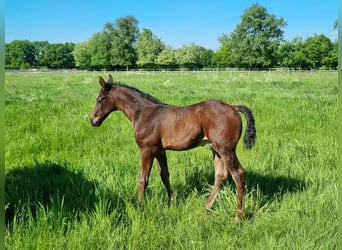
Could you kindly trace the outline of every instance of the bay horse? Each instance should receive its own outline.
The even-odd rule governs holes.
[[[244,141],[245,147],[250,148],[254,145],[256,137],[255,121],[250,109],[242,105],[230,105],[218,100],[208,100],[187,106],[175,106],[166,104],[154,97],[135,88],[119,83],[114,83],[111,74],[107,83],[100,75],[99,82],[101,88],[96,100],[96,105],[90,117],[91,124],[96,127],[100,125],[110,113],[117,110],[122,111],[133,124],[135,139],[141,151],[141,159],[140,174],[138,180],[138,203],[143,200],[144,192],[147,186],[153,161],[156,157],[158,164],[158,169],[161,179],[167,190],[169,202],[175,200],[174,194],[170,184],[166,154],[166,150],[186,150],[209,143],[213,153],[213,159],[215,171],[215,182],[206,204],[206,209],[211,209],[216,197],[230,173],[237,189],[237,211],[235,219],[240,221],[244,213],[244,200],[245,172],[236,155],[236,146],[240,138],[242,129],[242,120],[237,112],[242,112],[246,117],[247,123]]]

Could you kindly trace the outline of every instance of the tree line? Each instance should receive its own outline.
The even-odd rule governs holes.
[[[36,67],[59,68],[102,69],[173,69],[178,68],[195,69],[219,67],[255,68],[264,68],[279,67],[307,69],[311,68],[320,69],[336,69],[338,65],[338,41],[332,41],[326,36],[316,34],[305,39],[298,37],[290,41],[283,40],[283,28],[287,25],[285,20],[269,13],[266,8],[258,4],[254,4],[247,8],[241,16],[241,20],[232,33],[223,34],[219,39],[220,45],[218,50],[214,51],[192,43],[175,49],[162,42],[150,29],[144,28],[140,31],[138,27],[138,20],[133,16],[128,16],[116,19],[114,23],[106,23],[102,31],[94,33],[87,41],[78,44],[68,43],[50,44],[45,41],[32,42],[25,40],[18,40],[5,44],[5,62],[6,68],[29,68]],[[337,29],[337,21],[333,25]]]
[[[6,69],[33,68],[50,68],[54,69],[67,68],[75,68],[75,61],[73,53],[76,44],[70,43],[61,43],[51,44],[46,41],[39,41],[31,42],[27,40],[15,40],[10,43],[5,43],[5,65]]]

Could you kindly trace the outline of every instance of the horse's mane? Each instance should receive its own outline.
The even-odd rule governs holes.
[[[137,93],[138,94],[143,98],[148,100],[156,104],[166,104],[164,103],[155,97],[136,88],[131,86],[129,86],[123,83],[119,82],[115,82],[108,85],[114,86],[117,86],[125,88]]]

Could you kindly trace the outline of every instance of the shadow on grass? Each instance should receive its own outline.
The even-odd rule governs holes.
[[[100,202],[105,203],[105,212],[110,213],[116,210],[121,213],[125,212],[125,203],[121,198],[107,190],[102,190],[95,181],[89,180],[82,174],[69,169],[65,166],[50,162],[38,163],[34,166],[17,168],[9,171],[5,175],[5,199],[6,209],[5,213],[6,225],[14,221],[14,217],[17,220],[24,220],[32,218],[36,218],[38,211],[43,209],[59,213],[69,218],[77,218],[81,214],[88,214],[96,211],[96,207]]]
[[[253,190],[258,190],[263,197],[264,202],[271,202],[277,199],[281,199],[284,194],[288,193],[292,193],[301,192],[306,189],[307,184],[302,180],[295,178],[286,176],[264,175],[251,171],[246,171],[246,178],[245,182],[246,188],[246,193],[250,192]],[[198,171],[194,171],[190,173],[186,176],[186,183],[184,187],[179,184],[175,186],[177,190],[181,190],[178,194],[178,198],[185,199],[194,191],[201,195],[209,194],[212,189],[212,185],[214,184],[214,171],[213,167],[208,167],[207,169]],[[235,191],[236,189],[235,184],[232,179],[230,175],[223,188],[231,187]]]
[[[267,174],[269,175],[263,175],[250,171],[246,172],[246,184],[249,190],[257,189],[260,190],[261,194],[267,197],[268,200],[271,201],[277,197],[281,197],[287,193],[292,193],[301,192],[306,189],[307,185],[303,180],[292,177],[286,176],[278,176]]]

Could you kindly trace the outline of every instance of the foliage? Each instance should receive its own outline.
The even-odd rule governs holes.
[[[102,31],[96,32],[86,41],[75,45],[71,43],[57,44],[50,44],[45,41],[32,42],[25,40],[20,41],[16,40],[6,44],[5,51],[5,62],[6,68],[25,68],[36,67],[59,68],[71,68],[75,66],[82,69],[130,69],[134,68],[155,69],[168,69],[179,68],[192,70],[207,67],[222,67],[251,68],[255,69],[277,67],[300,68],[336,69],[338,64],[337,54],[338,46],[338,41],[332,41],[324,35],[315,35],[308,37],[304,40],[298,37],[290,41],[283,41],[283,29],[286,25],[286,21],[268,12],[266,8],[258,4],[253,4],[241,14],[241,22],[237,24],[233,32],[223,35],[218,38],[221,47],[215,52],[193,43],[177,48],[168,47],[149,29],[143,28],[140,34],[138,26],[138,20],[133,16],[128,16],[116,19],[114,23],[106,23]],[[333,25],[335,30],[337,26],[337,19]]]
[[[79,43],[75,45],[75,48],[73,52],[74,57],[76,62],[76,66],[79,68],[84,69],[89,69],[92,67],[91,60],[92,58],[90,50],[88,50],[88,43],[90,42],[82,42],[84,43]]]
[[[206,66],[210,66],[212,54],[213,52],[204,48],[193,43],[189,45],[185,45],[179,49],[176,50],[175,55],[177,64],[181,67],[189,69],[198,69]]]
[[[291,41],[286,41],[282,43],[277,52],[278,62],[280,66],[289,68],[291,67],[295,68],[299,68],[304,66],[304,68],[307,66],[306,57],[303,50],[304,45],[301,38],[296,38]]]
[[[277,56],[279,61],[279,66],[285,67],[300,68],[321,68],[326,69],[337,68],[338,61],[337,56],[337,42],[332,43],[329,38],[324,35],[316,35],[307,38],[304,42],[301,38],[296,38],[291,41],[287,41],[282,44],[277,52]]]
[[[132,16],[127,16],[122,18],[118,18],[115,23],[107,23],[105,24],[102,32],[95,32],[87,42],[75,47],[74,55],[78,67],[83,68],[107,69],[116,68],[123,68],[134,67],[137,58],[136,51],[134,47],[138,34],[138,26],[137,28],[138,21]],[[88,56],[90,59],[90,64],[87,58]]]
[[[84,48],[89,50],[87,54],[90,55],[90,62],[91,68],[96,69],[109,68],[111,64],[110,63],[110,55],[108,52],[111,48],[109,40],[110,39],[106,39],[102,32],[97,32],[92,35],[91,39],[87,42],[88,48]]]
[[[164,69],[171,68],[175,68],[177,67],[176,52],[171,48],[165,48],[165,49],[161,51],[157,58],[157,63],[160,67]]]
[[[34,50],[34,54],[35,62],[34,62],[29,66],[47,67],[51,63],[48,61],[51,61],[50,58],[49,52],[56,52],[52,50],[50,50],[50,46],[52,46],[53,45],[46,41],[35,41],[34,43],[33,41]],[[15,57],[13,54],[12,57]]]
[[[338,20],[337,18],[334,22],[333,26],[335,31],[336,30],[338,29]]]
[[[332,43],[332,47],[333,47],[328,53],[328,55],[325,55],[322,60],[322,68],[337,69],[338,67],[338,43],[339,42],[335,41]]]
[[[31,65],[35,65],[34,47],[32,43],[30,41],[26,40],[16,40],[11,43],[5,45],[5,64],[9,67],[27,68],[31,66]]]
[[[26,68],[35,67],[58,68],[73,68],[75,65],[74,58],[72,54],[75,45],[72,43],[64,43],[50,44],[46,41],[41,41],[31,42],[27,40],[16,40],[5,44],[5,62],[6,68]]]
[[[105,26],[104,32],[107,36],[111,43],[110,56],[110,62],[112,66],[117,67],[132,67],[135,65],[136,57],[136,52],[134,48],[135,43],[139,32],[138,27],[138,21],[135,17],[131,16],[125,16],[127,17],[117,19],[115,24],[107,23]]]
[[[5,198],[6,202],[5,249],[337,249],[337,182],[337,100],[338,88],[337,73],[325,72],[297,73],[277,72],[221,72],[111,72],[114,78],[147,92],[170,104],[179,105],[188,105],[204,99],[215,98],[234,104],[244,104],[251,108],[255,117],[257,129],[257,143],[251,150],[247,150],[239,143],[237,147],[237,154],[246,171],[246,218],[240,224],[234,221],[236,202],[234,183],[231,179],[227,181],[212,211],[205,211],[204,206],[214,178],[214,172],[211,153],[206,146],[183,152],[167,151],[171,180],[178,202],[168,207],[166,192],[154,165],[144,202],[140,207],[136,204],[137,178],[139,171],[139,152],[134,139],[132,125],[123,114],[118,112],[111,114],[100,128],[93,128],[89,122],[89,116],[95,104],[95,98],[100,88],[98,84],[98,74],[93,72],[65,73],[6,73],[5,88],[6,122],[5,127]]]
[[[257,4],[255,4],[245,10],[241,17],[241,21],[232,33],[223,35],[219,39],[221,45],[219,49],[215,54],[213,60],[215,65],[222,67],[262,68],[282,66],[280,67],[299,68],[329,68],[336,69],[338,64],[337,55],[337,41],[332,43],[329,38],[324,35],[316,35],[309,37],[303,42],[301,38],[296,38],[291,41],[283,41],[283,28],[286,24],[285,20],[268,13],[267,9]],[[336,21],[333,26],[336,27]]]
[[[62,44],[51,44],[48,48],[45,55],[47,63],[46,62],[46,67],[50,68],[54,68],[58,69],[63,68],[73,68],[75,64],[74,59],[72,52],[74,48],[74,44],[70,43],[66,43]]]
[[[219,50],[213,55],[212,62],[213,64],[218,66],[219,67],[232,67],[234,66],[233,61],[233,57],[231,45],[231,36],[225,35],[222,36],[218,38],[221,44]]]
[[[333,46],[329,38],[328,38],[324,35],[315,35],[306,39],[305,44],[304,51],[307,56],[308,64],[315,68],[317,67],[320,68],[322,67],[326,57],[329,55],[330,51],[332,51],[333,47]]]
[[[138,35],[137,42],[135,46],[136,51],[138,60],[136,62],[139,67],[146,68],[155,68],[156,66],[158,55],[163,51],[165,46],[164,45],[160,39],[153,35],[152,31],[144,28],[142,32]]]
[[[229,36],[232,59],[233,64],[239,67],[246,68],[265,68],[275,64],[276,60],[275,53],[283,38],[283,31],[282,29],[286,24],[283,18],[278,18],[274,15],[268,13],[266,8],[263,7],[258,4],[255,4],[245,10],[241,17],[241,23],[238,24],[235,29]],[[227,40],[224,37],[220,40]]]

